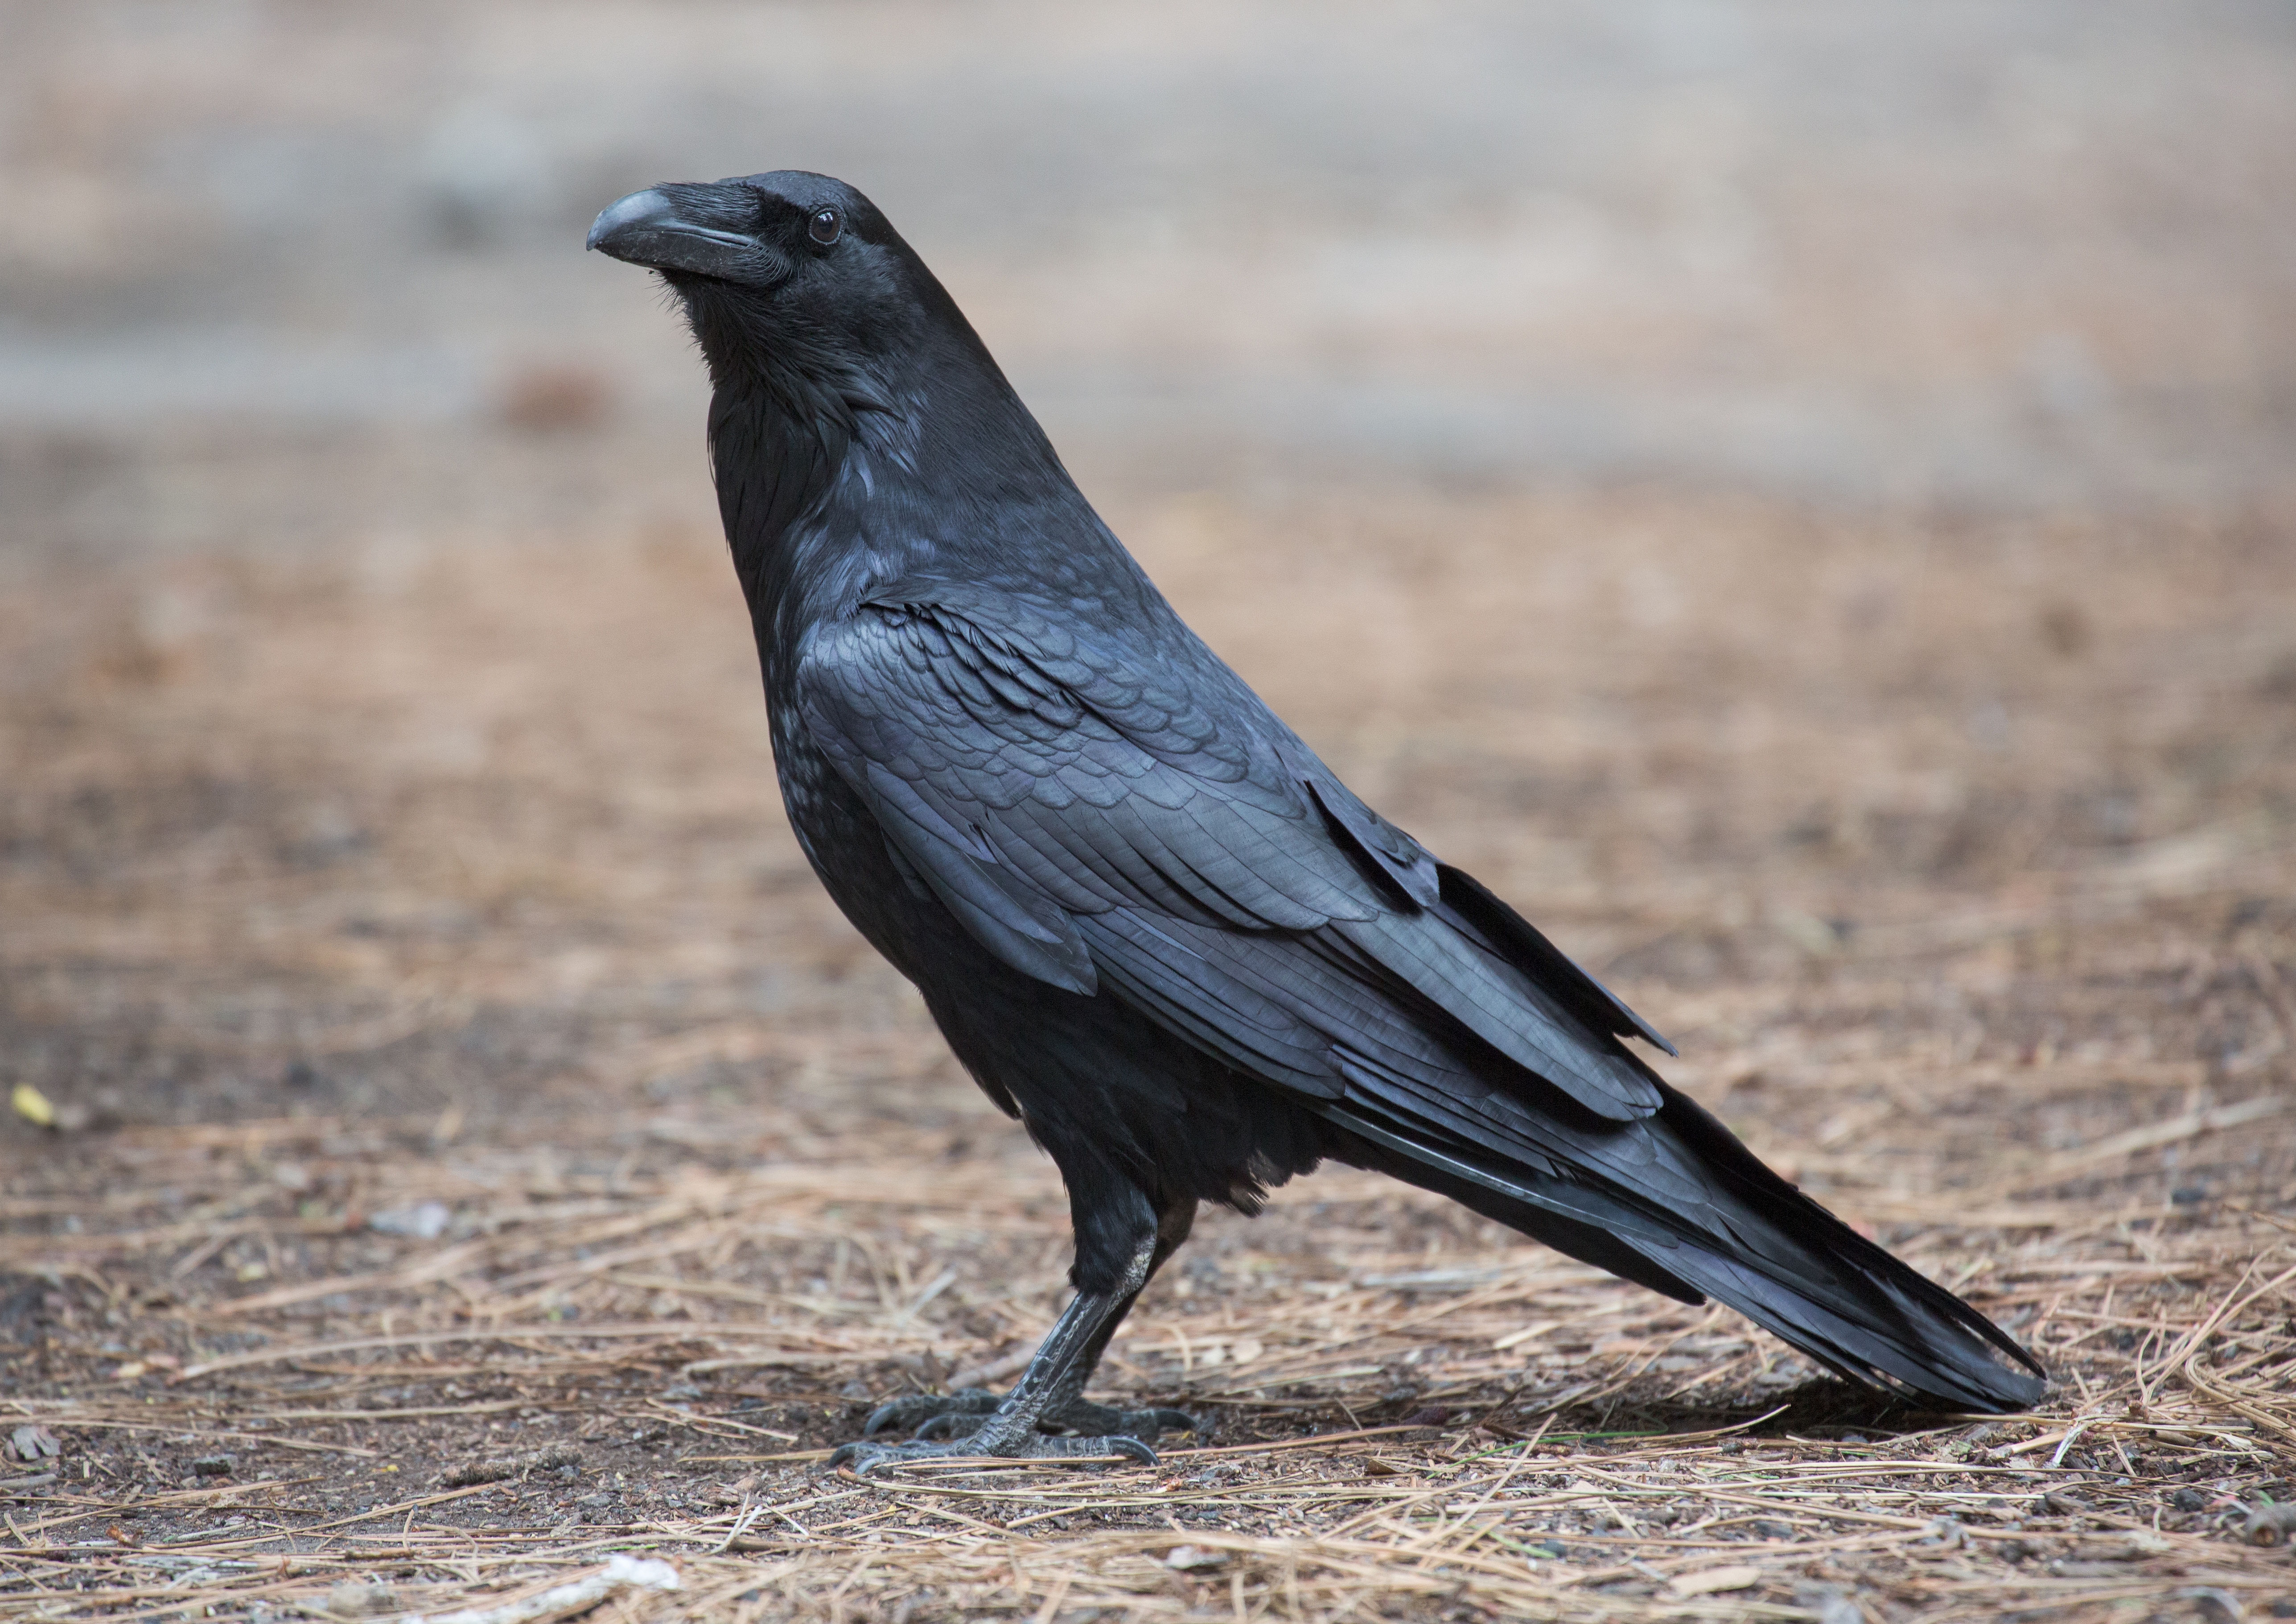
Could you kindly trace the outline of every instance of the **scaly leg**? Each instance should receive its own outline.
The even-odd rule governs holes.
[[[1186,1412],[1160,1406],[1133,1411],[1091,1402],[1082,1396],[1107,1344],[1138,1296],[1136,1292],[1115,1310],[1047,1401],[1039,1426],[1086,1435],[1123,1435],[1153,1445],[1163,1431],[1204,1431],[1204,1423]],[[911,1395],[891,1400],[873,1410],[863,1426],[865,1439],[884,1431],[913,1431],[917,1439],[964,1438],[973,1435],[1004,1402],[1004,1396],[982,1389],[965,1389],[950,1395]]]
[[[1009,1393],[1001,1398],[978,1389],[947,1397],[918,1396],[891,1401],[871,1415],[864,1438],[885,1429],[922,1424],[914,1440],[897,1445],[859,1440],[843,1445],[831,1456],[831,1465],[849,1464],[862,1476],[880,1465],[931,1458],[970,1457],[1037,1458],[1124,1456],[1152,1464],[1156,1458],[1150,1443],[1161,1430],[1201,1429],[1193,1417],[1176,1410],[1125,1411],[1085,1401],[1081,1395],[1115,1331],[1153,1273],[1185,1238],[1193,1217],[1193,1202],[1143,1224],[1119,1278],[1103,1291],[1079,1289]],[[1082,1435],[1048,1436],[1055,1427]]]

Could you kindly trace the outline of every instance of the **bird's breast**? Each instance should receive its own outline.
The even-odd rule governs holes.
[[[956,928],[939,904],[919,898],[897,866],[873,815],[787,707],[772,706],[772,735],[777,775],[791,826],[808,861],[839,908],[878,952],[914,981],[931,956],[931,940]]]

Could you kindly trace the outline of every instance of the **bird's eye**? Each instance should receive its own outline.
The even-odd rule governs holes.
[[[834,243],[840,234],[841,220],[836,209],[824,208],[815,212],[810,217],[808,229],[809,237],[816,243],[825,246]]]

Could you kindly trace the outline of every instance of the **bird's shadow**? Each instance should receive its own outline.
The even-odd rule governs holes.
[[[1475,1421],[1503,1438],[1541,1436],[1553,1442],[1664,1438],[1785,1438],[1836,1442],[1870,1442],[1977,1423],[1978,1416],[1918,1408],[1905,1400],[1819,1376],[1758,1401],[1694,1402],[1694,1398],[1612,1398],[1597,1404],[1567,1404],[1557,1410],[1510,1404],[1478,1406],[1469,1398],[1438,1419],[1419,1398],[1351,1410],[1365,1424],[1457,1424]]]
[[[1554,1412],[1488,1412],[1480,1419],[1527,1437],[1544,1428],[1549,1439],[1586,1438],[1710,1437],[1719,1432],[1736,1438],[1824,1439],[1854,1444],[1977,1423],[1976,1416],[1921,1409],[1895,1398],[1816,1377],[1761,1401],[1719,1404],[1673,1399],[1623,1399],[1600,1404],[1573,1404]]]

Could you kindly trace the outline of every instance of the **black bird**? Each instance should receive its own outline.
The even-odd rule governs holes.
[[[836,1456],[859,1469],[931,1454],[1153,1457],[1148,1444],[1186,1415],[1091,1405],[1082,1392],[1114,1329],[1208,1200],[1251,1213],[1271,1188],[1328,1159],[1386,1172],[1679,1301],[1719,1298],[1839,1374],[1937,1408],[1995,1413],[2030,1406],[2046,1389],[2038,1364],[1981,1315],[1857,1234],[1759,1163],[1718,1121],[1663,1081],[1628,1041],[1673,1047],[1499,898],[1367,808],[1185,624],[1092,509],[951,297],[873,205],[835,178],[790,170],[636,192],[599,215],[587,246],[660,273],[683,305],[714,385],[707,432],[724,528],[754,623],[784,805],[808,859],[851,923],[918,988],[957,1057],[1058,1165],[1072,1202],[1075,1296],[1010,1394],[896,1400],[865,1431],[922,1426],[908,1443],[849,1442]]]

